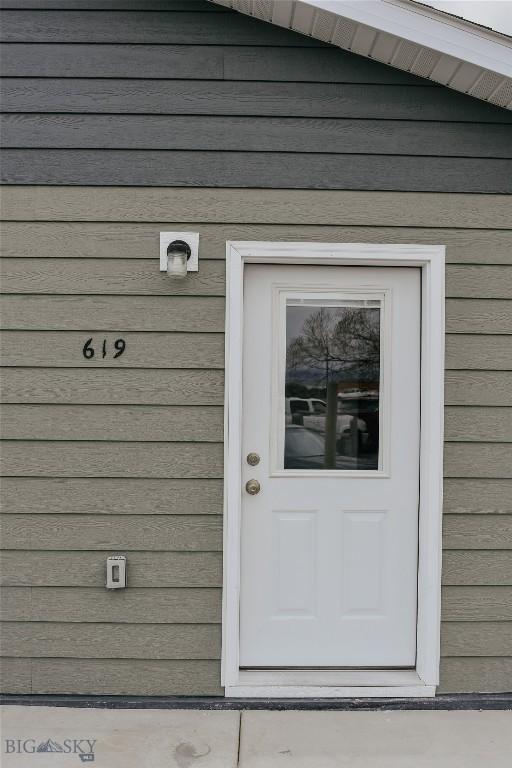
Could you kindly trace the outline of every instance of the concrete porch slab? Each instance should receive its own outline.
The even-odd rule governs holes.
[[[242,713],[240,741],[240,768],[480,768],[510,768],[512,751],[512,711],[458,711],[342,712],[282,712],[252,711]]]
[[[119,710],[26,706],[6,706],[1,709],[2,729],[0,762],[3,768],[76,768],[83,765],[90,765],[94,768],[139,768],[146,766],[153,768],[236,768],[237,764],[240,713],[235,711],[171,710]],[[39,745],[50,751],[33,753]]]

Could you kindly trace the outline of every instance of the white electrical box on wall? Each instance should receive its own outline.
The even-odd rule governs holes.
[[[110,556],[107,558],[106,569],[106,589],[118,589],[126,587],[126,556]]]

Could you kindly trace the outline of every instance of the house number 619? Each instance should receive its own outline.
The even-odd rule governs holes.
[[[96,351],[92,344],[93,342],[93,337],[90,337],[84,344],[82,352],[84,357],[88,360],[94,358]],[[123,338],[119,338],[114,341],[115,354],[114,352],[113,357],[114,359],[122,355],[126,348],[126,343]],[[107,356],[107,340],[103,339],[101,347],[101,355],[103,359]]]

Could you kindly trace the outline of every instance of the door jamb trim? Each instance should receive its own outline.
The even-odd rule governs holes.
[[[439,680],[441,584],[444,374],[444,320],[445,246],[439,245],[228,241],[226,245],[226,306],[224,460],[224,553],[221,679],[226,696],[281,697],[358,697],[433,696]],[[243,271],[245,263],[341,265],[354,266],[413,266],[422,268],[421,349],[421,410],[418,596],[416,684],[411,683],[410,670],[398,671],[390,684],[383,686],[366,671],[358,682],[345,687],[320,685],[273,684],[272,679],[247,682],[248,671],[243,671],[243,681],[239,664],[239,585],[240,579],[241,445],[242,401],[241,395],[243,336]]]

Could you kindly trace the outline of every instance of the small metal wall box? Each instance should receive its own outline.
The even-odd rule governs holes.
[[[106,569],[106,589],[118,589],[126,587],[126,564],[127,560],[125,556],[110,556],[107,558]]]
[[[187,261],[187,272],[197,272],[198,270],[199,233],[185,232],[176,232],[162,231],[160,234],[160,271],[166,272],[168,265],[167,249],[170,244],[175,241],[183,241],[189,245],[191,251],[190,256]]]

